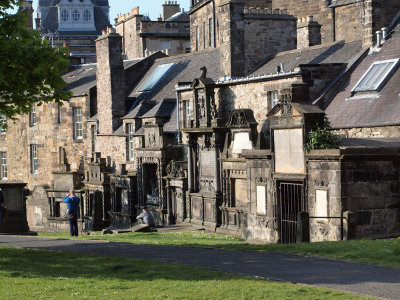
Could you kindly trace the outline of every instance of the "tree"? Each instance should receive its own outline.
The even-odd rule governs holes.
[[[30,112],[32,105],[36,103],[39,105],[54,101],[58,103],[69,99],[71,96],[70,92],[63,90],[66,84],[62,77],[62,73],[67,71],[69,65],[68,50],[62,47],[55,48],[51,48],[45,40],[41,39],[39,32],[24,27],[27,23],[27,15],[23,13],[12,14],[6,11],[21,4],[22,0],[0,0],[0,114],[7,118],[15,120],[18,115]]]

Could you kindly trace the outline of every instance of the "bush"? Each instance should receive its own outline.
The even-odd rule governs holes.
[[[303,145],[303,150],[307,152],[311,150],[322,149],[336,149],[340,146],[341,142],[340,137],[332,133],[329,121],[327,118],[325,118],[323,126],[320,126],[315,129],[310,131],[307,136],[307,142]]]

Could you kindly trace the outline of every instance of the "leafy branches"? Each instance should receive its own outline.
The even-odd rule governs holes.
[[[320,149],[334,149],[339,147],[341,143],[340,137],[332,133],[330,123],[327,117],[325,117],[324,122],[322,126],[318,126],[315,130],[310,131],[307,136],[307,142],[303,145],[303,150],[307,152],[311,150]]]
[[[30,29],[25,28],[27,21],[27,16],[23,13],[11,14],[6,11],[21,3],[21,0],[0,0],[0,114],[5,116],[11,119],[15,119],[17,115],[29,112],[34,103],[40,105],[44,103],[55,101],[59,103],[70,98],[70,93],[62,89],[67,85],[60,75],[68,69],[69,61],[67,56],[68,50],[65,48],[51,48],[46,41],[42,40],[38,32]]]

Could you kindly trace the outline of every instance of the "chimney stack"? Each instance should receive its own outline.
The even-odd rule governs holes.
[[[307,16],[309,17],[299,18],[297,24],[297,49],[301,49],[306,48],[312,46],[321,44],[321,25],[314,21],[312,16]]]
[[[33,29],[33,11],[34,13],[33,6],[33,1],[31,0],[24,0],[19,7],[18,12],[21,13],[19,12],[25,13],[28,17],[28,24],[24,27],[28,29]]]
[[[177,13],[178,13],[182,10],[180,10],[180,5],[175,1],[167,0],[169,1],[165,1],[165,2],[162,6],[162,21],[165,21]]]
[[[97,77],[97,99],[99,127],[99,134],[111,134],[122,125],[121,117],[125,116],[126,110],[125,102],[126,86],[122,54],[122,37],[112,28],[108,28],[96,41],[97,69],[96,75]]]

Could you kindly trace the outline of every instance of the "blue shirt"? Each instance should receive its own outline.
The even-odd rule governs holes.
[[[71,196],[73,197],[68,196],[64,198],[63,203],[67,203],[67,207],[69,211],[77,213],[79,212],[79,208],[80,198],[76,196]]]

